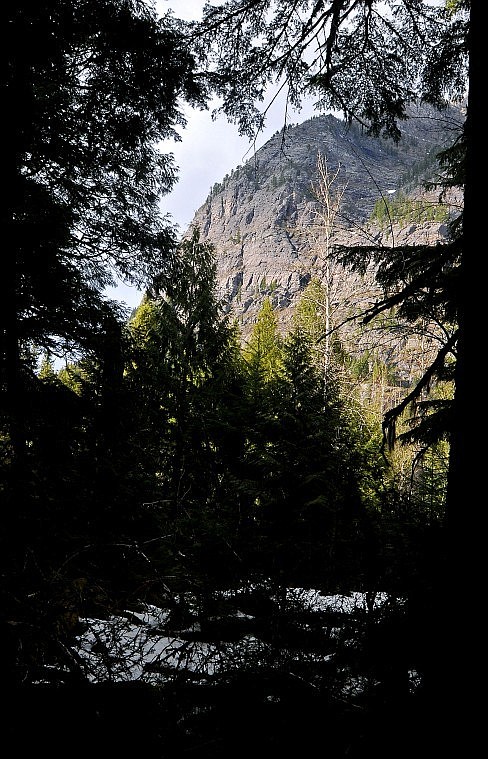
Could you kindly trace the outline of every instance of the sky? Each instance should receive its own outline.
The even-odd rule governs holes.
[[[234,168],[251,158],[254,150],[265,144],[277,130],[283,127],[285,116],[285,94],[283,93],[270,108],[266,120],[266,127],[257,139],[255,145],[247,138],[239,136],[237,127],[222,117],[213,122],[211,115],[212,106],[207,112],[188,108],[183,109],[188,122],[186,128],[178,130],[183,140],[178,143],[167,143],[167,150],[174,153],[179,172],[179,182],[170,195],[163,197],[162,209],[171,214],[183,233],[190,224],[196,211],[205,201],[213,184],[221,179]],[[187,20],[200,20],[204,0],[156,0],[157,11],[162,14],[171,8],[175,16]],[[305,120],[314,114],[312,104],[306,104],[300,113],[289,109],[287,119],[289,123],[297,123]],[[268,106],[265,100],[263,107]]]
[[[237,127],[222,117],[213,122],[211,115],[211,109],[204,111],[184,107],[183,111],[187,120],[186,128],[177,130],[181,136],[181,142],[169,141],[163,144],[164,151],[173,153],[178,171],[179,180],[171,193],[162,197],[161,212],[170,214],[180,233],[184,233],[190,224],[195,213],[205,201],[213,184],[222,180],[225,175],[252,157],[254,151],[266,143],[276,131],[282,128],[285,121],[285,94],[277,98],[268,111],[265,128],[254,144],[238,134]],[[171,8],[175,16],[188,20],[200,19],[204,0],[156,0],[156,9],[161,15]],[[138,306],[143,295],[137,289],[121,285],[107,290],[107,296],[122,301],[132,308]],[[306,103],[300,112],[288,110],[287,123],[301,123],[315,114],[311,103]]]

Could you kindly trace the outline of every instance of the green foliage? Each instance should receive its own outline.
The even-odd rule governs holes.
[[[389,452],[386,456],[383,446],[382,422],[385,411],[405,393],[404,381],[399,380],[397,367],[388,363],[380,348],[363,350],[359,355],[348,353],[347,341],[343,343],[334,334],[330,348],[330,363],[328,375],[334,383],[344,404],[344,417],[355,436],[360,463],[355,470],[362,501],[369,513],[381,514],[390,498],[421,501],[422,497],[416,481],[414,494],[412,488],[412,472],[414,467],[420,472],[422,468],[421,458],[433,443],[433,439],[425,439],[420,449],[415,440],[420,431],[417,420],[408,422],[406,411],[398,425],[398,436],[405,445],[400,452]],[[319,373],[323,373],[324,358],[325,314],[326,292],[318,279],[312,279],[303,293],[294,313],[294,324],[308,342],[314,366]],[[384,330],[389,331],[396,325],[390,316],[381,315],[378,319],[384,321]],[[443,492],[439,493],[439,503],[444,503],[446,482],[438,478],[437,483]],[[443,508],[438,508],[437,517],[441,517]],[[425,420],[427,427],[433,422]],[[420,453],[419,460],[415,457]]]
[[[384,134],[399,138],[398,122],[404,118],[407,105],[417,98],[438,105],[446,97],[465,96],[466,37],[465,8],[461,5],[453,11],[423,4],[413,9],[389,1],[372,13],[368,3],[349,3],[340,15],[335,2],[325,2],[319,18],[313,0],[303,2],[301,14],[294,16],[292,1],[277,5],[268,0],[250,6],[245,0],[237,2],[208,5],[204,10],[202,21],[192,25],[198,53],[204,61],[208,48],[217,50],[211,61],[211,75],[216,94],[222,98],[221,110],[239,125],[241,133],[254,137],[264,118],[255,104],[261,102],[268,83],[285,76],[291,104],[299,106],[306,91],[315,97],[317,107],[326,112],[340,110],[349,122],[356,120],[374,135]],[[323,54],[311,62],[307,52],[314,47],[320,48]],[[241,32],[235,36],[236,26]]]
[[[4,132],[10,151],[3,180],[11,189],[3,205],[7,246],[2,307],[0,437],[7,453],[2,459],[2,493],[9,516],[1,537],[2,574],[6,579],[3,611],[14,620],[26,617],[26,627],[18,626],[17,652],[26,651],[5,675],[28,681],[32,673],[24,671],[30,650],[23,632],[36,622],[37,609],[59,609],[59,621],[64,614],[63,602],[54,603],[54,589],[66,582],[65,591],[77,571],[92,588],[109,574],[117,585],[108,550],[103,563],[101,545],[128,530],[127,503],[135,498],[123,419],[117,410],[125,407],[123,380],[125,310],[103,296],[115,275],[142,286],[154,277],[175,246],[175,232],[160,210],[160,195],[173,187],[176,177],[172,156],[160,153],[159,144],[175,136],[175,127],[183,123],[182,103],[203,104],[202,91],[193,73],[196,63],[182,43],[181,29],[169,15],[159,22],[150,5],[132,0],[70,2],[54,0],[41,4],[22,2],[2,8],[2,61],[0,81],[4,107],[10,115]],[[57,378],[46,364],[38,375],[33,355],[41,351],[69,358],[76,366]],[[54,611],[41,630],[55,629],[58,619]],[[44,652],[44,638],[32,655],[39,664]],[[39,607],[30,609],[29,597],[39,599]]]
[[[235,415],[238,411],[241,381],[239,351],[236,330],[223,315],[222,306],[216,296],[215,265],[213,247],[199,242],[199,230],[194,230],[192,236],[182,242],[171,268],[141,305],[129,325],[134,347],[133,359],[126,370],[126,380],[132,400],[131,407],[134,418],[131,447],[143,455],[138,464],[156,484],[152,499],[153,531],[168,536],[159,546],[159,562],[174,579],[175,584],[202,580],[202,574],[209,579],[231,577],[235,558],[228,544],[227,532],[234,531],[238,513],[229,509],[231,480],[227,475],[227,461],[239,447],[240,430]]]
[[[46,352],[43,357],[40,366],[38,373],[39,378],[45,380],[53,379],[56,374],[54,367],[54,362],[50,354]]]
[[[322,111],[340,109],[349,124],[356,123],[370,135],[399,139],[401,124],[412,101],[428,103],[441,111],[450,100],[460,102],[466,97],[468,56],[478,51],[469,32],[471,14],[475,12],[468,3],[453,3],[441,8],[422,3],[415,7],[388,2],[372,11],[370,2],[348,3],[342,15],[336,2],[324,2],[317,17],[316,3],[305,2],[299,15],[291,15],[292,3],[274,5],[269,1],[250,6],[245,0],[206,7],[202,21],[194,24],[200,55],[207,46],[215,45],[218,51],[211,64],[217,93],[222,99],[221,110],[239,125],[241,132],[252,136],[261,126],[262,116],[257,107],[269,82],[284,75],[290,103],[300,105],[305,90],[315,96],[317,108]],[[362,274],[369,268],[377,272],[377,282],[384,290],[384,297],[364,314],[367,323],[383,312],[398,306],[398,316],[410,325],[441,324],[447,329],[437,354],[414,389],[394,408],[388,410],[384,421],[389,443],[395,438],[395,422],[410,403],[417,401],[433,379],[446,378],[451,372],[450,359],[455,353],[462,358],[455,371],[462,381],[463,353],[459,354],[457,322],[463,312],[459,281],[462,252],[459,222],[452,230],[456,234],[449,244],[396,249],[368,246],[360,250],[336,250],[338,260]],[[464,134],[441,159],[448,170],[440,186],[463,186],[463,156],[475,138],[468,117]],[[404,202],[390,211],[402,221],[418,220],[419,207]],[[467,196],[473,204],[475,190],[471,180],[476,171],[469,148],[467,154],[471,161]],[[315,44],[322,54],[310,65],[308,50]],[[375,212],[381,224],[391,209],[378,205]],[[477,244],[472,211],[470,233],[472,246]],[[437,205],[426,216],[438,219],[441,212]],[[462,502],[462,484],[460,478],[457,485]],[[480,100],[481,94],[471,100],[471,107]],[[238,38],[232,33],[237,24],[240,30]],[[459,425],[451,432],[459,434]]]
[[[282,366],[282,340],[278,333],[278,327],[277,317],[273,309],[270,298],[266,296],[264,300],[244,350],[244,358],[247,364],[249,373],[253,383],[258,388],[267,383],[273,382],[280,374]]]
[[[425,222],[435,221],[440,223],[448,221],[449,213],[446,206],[436,203],[429,203],[425,201],[409,198],[400,192],[397,192],[394,196],[378,199],[375,204],[369,220],[383,229],[393,224],[397,224],[406,225],[411,223],[418,224]]]
[[[249,559],[260,568],[261,574],[268,575],[281,584],[319,585],[334,589],[366,572],[366,536],[370,523],[370,510],[377,508],[382,479],[379,451],[366,453],[364,435],[354,424],[340,398],[338,386],[331,382],[325,390],[322,375],[313,358],[312,345],[304,332],[298,326],[285,339],[282,350],[281,371],[262,387],[259,397],[250,386],[248,393],[251,415],[240,472],[246,477],[241,486],[249,499],[253,522],[257,531],[255,552]],[[376,486],[376,499],[372,494]]]
[[[323,285],[318,278],[313,277],[305,289],[298,303],[293,316],[293,321],[296,326],[301,329],[313,345],[317,346],[324,337],[325,331],[325,313],[326,293]]]
[[[4,63],[0,82],[7,110],[11,113],[6,134],[11,153],[4,179],[12,189],[5,205],[6,234],[10,240],[3,301],[2,390],[7,395],[5,421],[19,470],[14,479],[21,480],[29,475],[21,471],[26,461],[29,383],[35,384],[22,354],[30,344],[56,354],[85,352],[102,357],[125,316],[121,308],[103,297],[104,288],[113,281],[114,274],[141,285],[154,276],[175,244],[174,231],[160,212],[160,194],[170,190],[175,180],[172,156],[159,153],[158,144],[174,135],[174,127],[182,122],[181,99],[201,104],[200,88],[193,76],[194,60],[181,44],[181,33],[168,16],[160,23],[149,6],[123,1],[68,3],[53,0],[45,6],[22,2],[4,9],[2,28],[9,30],[2,49]]]
[[[267,577],[281,592],[286,583],[332,590],[410,588],[409,577],[428,583],[415,562],[422,509],[434,527],[442,513],[449,392],[429,406],[417,402],[416,432],[428,450],[415,469],[415,510],[400,518],[405,503],[391,485],[379,449],[379,427],[356,400],[346,399],[336,373],[325,379],[319,362],[324,323],[321,284],[312,280],[289,335],[280,336],[270,297],[265,298],[251,336],[241,349],[239,331],[226,320],[216,295],[214,250],[200,241],[197,229],[178,246],[159,211],[159,194],[174,184],[172,160],[159,154],[155,146],[184,121],[178,101],[201,102],[190,48],[206,57],[210,32],[226,65],[210,82],[224,97],[223,107],[246,130],[255,122],[250,100],[278,69],[291,80],[291,103],[296,101],[303,72],[299,58],[311,42],[308,25],[284,7],[239,2],[223,7],[207,6],[199,36],[181,37],[188,26],[167,15],[159,24],[147,4],[117,0],[73,4],[53,0],[45,5],[13,4],[3,12],[10,37],[2,82],[8,114],[6,230],[13,272],[6,285],[3,341],[0,484],[4,505],[2,543],[2,633],[9,644],[2,673],[7,685],[86,682],[87,677],[70,647],[82,617],[107,617],[146,602],[159,603],[190,587],[208,599],[212,591]],[[370,13],[370,4],[351,4],[347,28],[326,38],[332,69],[311,72],[307,84],[330,95],[330,102],[393,136],[406,99],[412,99],[410,73],[436,96],[421,66],[411,68],[400,36],[389,37],[392,23],[405,35],[410,16],[402,7],[388,26]],[[361,251],[348,262],[361,271],[373,261],[386,295],[367,318],[395,308],[410,325],[428,319],[442,325],[447,342],[425,382],[441,377],[449,384],[458,304],[445,295],[456,291],[459,250],[455,241],[441,249]],[[130,320],[101,294],[113,273],[148,286],[147,295]],[[368,355],[368,364],[350,366],[357,377],[385,381],[384,366]],[[49,355],[61,347],[73,350],[71,362],[56,374]],[[269,54],[267,73],[250,40],[257,32]],[[439,46],[446,53],[457,20],[450,17]],[[438,14],[426,8],[421,30],[429,37]],[[461,66],[462,44],[450,62],[449,76]],[[432,71],[445,59],[428,46]],[[324,23],[340,20],[330,16],[336,2],[323,6]],[[366,12],[372,48],[365,44],[364,16],[355,9]],[[241,13],[245,14],[237,51],[235,27]],[[251,164],[241,170],[258,181],[258,166]],[[332,351],[347,368],[342,345]],[[389,39],[386,73],[382,42]],[[39,369],[39,348],[48,351]],[[443,160],[459,169],[451,154]]]

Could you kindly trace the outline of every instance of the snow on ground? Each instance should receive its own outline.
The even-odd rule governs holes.
[[[198,681],[204,681],[219,673],[228,672],[243,666],[243,662],[258,664],[270,650],[270,646],[253,635],[244,632],[233,641],[209,641],[199,638],[198,607],[193,597],[185,595],[183,599],[192,622],[177,630],[171,629],[171,611],[148,605],[144,606],[141,611],[128,611],[122,616],[114,616],[105,620],[85,618],[82,622],[83,630],[77,639],[76,655],[83,664],[87,678],[93,682],[117,682],[138,680],[145,682],[166,682],[182,674]],[[290,607],[302,609],[308,613],[333,613],[348,616],[358,611],[363,613],[378,609],[388,601],[389,597],[385,592],[368,595],[356,591],[347,595],[325,595],[315,590],[290,588],[280,595],[280,602]],[[239,591],[223,592],[221,597],[234,598],[234,610],[226,619],[253,620],[253,616],[238,609]],[[308,654],[306,655],[323,663],[332,658],[333,654]]]
[[[348,614],[358,610],[377,609],[386,603],[390,598],[389,594],[379,592],[369,594],[361,592],[353,592],[347,595],[341,594],[328,595],[326,596],[316,590],[295,588],[287,589],[287,600],[300,600],[309,611],[316,612],[325,612],[330,611]]]

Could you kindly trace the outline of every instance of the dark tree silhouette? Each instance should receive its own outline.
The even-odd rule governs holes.
[[[47,350],[52,354],[84,352],[97,359],[102,387],[96,402],[98,432],[93,444],[103,456],[84,479],[83,489],[94,478],[104,482],[109,493],[107,464],[118,427],[115,403],[123,369],[121,338],[123,312],[102,295],[115,276],[142,285],[152,280],[175,250],[175,234],[169,219],[162,217],[159,205],[161,194],[170,190],[177,178],[172,156],[159,152],[159,141],[176,136],[175,126],[185,124],[180,103],[202,104],[202,92],[194,76],[195,64],[172,17],[157,18],[153,8],[141,0],[83,0],[77,3],[52,0],[41,4],[25,0],[1,7],[0,88],[7,117],[4,121],[4,201],[2,205],[4,256],[0,349],[2,480],[3,501],[2,561],[6,571],[4,619],[36,612],[27,601],[23,610],[21,598],[35,597],[34,589],[28,587],[34,575],[41,581],[44,573],[29,537],[36,535],[36,547],[42,546],[41,524],[54,526],[53,512],[69,514],[80,488],[59,488],[56,496],[47,489],[43,429],[54,429],[57,417],[67,412],[66,389],[50,385],[54,403],[46,404],[45,384],[36,376],[38,350]],[[78,428],[85,426],[96,410],[81,409],[74,396]],[[14,666],[13,678],[24,678],[25,671]],[[65,438],[67,450],[77,448]],[[63,481],[62,468],[58,470],[58,484]]]
[[[464,209],[457,236],[448,245],[425,251],[409,251],[407,261],[411,269],[406,287],[396,290],[393,300],[407,310],[417,298],[436,303],[455,328],[419,386],[423,387],[438,372],[452,371],[446,359],[455,358],[455,393],[453,406],[439,418],[450,438],[450,452],[447,507],[447,565],[441,558],[434,593],[435,598],[426,618],[426,641],[429,637],[433,699],[452,714],[464,710],[460,693],[467,693],[475,671],[476,654],[468,655],[455,676],[446,666],[448,651],[459,639],[450,634],[449,598],[453,590],[468,589],[478,574],[475,557],[481,554],[475,549],[466,485],[476,481],[476,455],[465,430],[469,416],[467,371],[470,365],[465,334],[472,334],[472,324],[467,324],[465,295],[468,282],[474,303],[482,300],[474,282],[474,262],[481,238],[476,209],[476,193],[480,178],[482,105],[481,3],[467,0],[439,3],[408,0],[381,3],[370,0],[289,1],[276,5],[268,0],[242,0],[206,6],[202,23],[194,23],[188,30],[189,39],[211,67],[213,87],[222,98],[221,110],[245,133],[252,134],[261,127],[265,116],[258,108],[270,83],[286,90],[288,101],[298,107],[305,93],[315,96],[318,109],[339,109],[349,122],[357,121],[371,133],[398,138],[409,104],[421,101],[435,106],[441,112],[451,101],[467,101],[465,124],[456,149],[463,159],[455,181],[464,190]],[[473,651],[468,635],[462,637],[466,649]],[[395,411],[385,421],[391,431]],[[395,278],[394,264],[386,273]],[[433,645],[433,638],[440,638],[439,646]],[[477,712],[472,699],[469,708]]]

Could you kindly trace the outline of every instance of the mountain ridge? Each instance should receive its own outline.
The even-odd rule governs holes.
[[[313,189],[320,189],[319,164],[321,158],[336,185],[330,190],[342,195],[329,243],[353,245],[370,244],[392,245],[430,243],[447,238],[448,231],[446,222],[456,211],[447,205],[441,219],[410,218],[397,223],[382,225],[372,217],[378,202],[402,196],[417,204],[421,198],[425,207],[437,208],[438,199],[435,193],[426,193],[422,188],[422,181],[431,178],[435,168],[435,155],[452,140],[452,130],[461,126],[462,120],[459,109],[449,109],[442,114],[424,106],[412,109],[398,144],[368,135],[356,126],[349,125],[332,115],[318,115],[276,133],[247,161],[215,184],[205,202],[196,212],[187,234],[195,227],[199,228],[201,241],[213,243],[216,251],[218,291],[225,303],[225,308],[239,323],[244,337],[249,333],[265,297],[270,298],[277,312],[280,329],[286,331],[296,304],[312,276],[322,277],[316,235],[312,233],[319,210]],[[348,298],[358,283],[354,276],[336,269],[335,273],[342,281],[345,292],[337,298]]]

